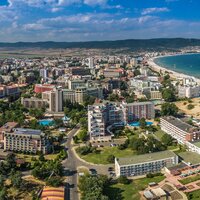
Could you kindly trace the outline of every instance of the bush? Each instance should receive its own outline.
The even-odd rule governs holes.
[[[49,186],[55,187],[58,187],[62,185],[62,178],[59,176],[54,176],[50,178],[46,181],[46,184]]]
[[[115,156],[113,155],[108,155],[107,159],[106,160],[110,163],[114,163],[115,159]]]
[[[145,176],[148,178],[152,178],[158,176],[163,176],[163,174],[159,172],[157,173],[149,173]]]
[[[187,104],[187,109],[190,110],[192,110],[194,107],[194,105],[190,104],[188,106]]]
[[[125,176],[121,176],[117,179],[118,183],[123,184],[129,184],[130,182],[130,180]]]
[[[90,153],[96,152],[96,147],[86,146],[82,146],[84,147],[79,147],[77,148],[77,152],[81,154],[82,155],[86,155]]]

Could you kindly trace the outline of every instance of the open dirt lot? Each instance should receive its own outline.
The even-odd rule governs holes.
[[[200,119],[200,98],[195,98],[191,100],[191,102],[186,101],[188,100],[182,101],[180,101],[175,103],[178,108],[187,115],[190,115],[196,118]],[[194,108],[192,109],[188,109],[188,105],[190,104],[194,106]]]

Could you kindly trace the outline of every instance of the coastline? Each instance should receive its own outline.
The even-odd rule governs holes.
[[[161,65],[156,64],[154,60],[158,58],[167,57],[174,56],[189,55],[186,53],[182,54],[172,54],[161,56],[156,56],[148,59],[147,62],[150,68],[151,68],[156,71],[160,73],[160,72],[165,73],[163,72],[168,72],[171,77],[177,79],[187,78],[191,78],[195,81],[199,83],[200,83],[200,79],[190,75],[188,75],[184,73],[180,73],[170,69],[163,67],[159,66]],[[191,53],[194,54],[199,54],[197,53]]]

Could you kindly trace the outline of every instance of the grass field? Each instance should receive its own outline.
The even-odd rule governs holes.
[[[199,200],[200,198],[200,190],[196,190],[196,191],[191,192],[187,194],[188,200]]]
[[[127,157],[135,155],[135,153],[130,149],[120,150],[116,147],[105,147],[103,148],[99,148],[99,153],[92,153],[85,155],[81,155],[79,154],[80,157],[88,162],[90,162],[96,164],[110,164],[107,161],[107,157],[110,155],[114,155],[116,157]]]
[[[164,132],[163,131],[159,129],[159,130],[154,133],[156,137],[160,140],[161,140],[162,136],[166,133]]]
[[[115,184],[111,186],[110,186],[106,192],[110,199],[121,200],[139,200],[140,198],[139,190],[140,191],[141,191],[145,189],[148,185],[148,183],[153,182],[159,183],[161,181],[166,177],[163,176],[156,176],[158,177],[150,178],[145,178],[134,180],[129,184],[127,185],[119,184]]]
[[[182,184],[186,185],[187,184],[195,181],[200,180],[200,174],[197,174],[197,175],[190,177],[180,180],[179,180]]]

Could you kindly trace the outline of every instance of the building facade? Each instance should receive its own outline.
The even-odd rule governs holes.
[[[115,172],[117,177],[122,176],[128,176],[126,177],[133,176],[137,176],[146,175],[144,174],[159,172],[165,167],[178,164],[178,156],[174,153],[170,151],[162,151],[160,152],[152,153],[134,156],[133,157],[121,158],[115,158]]]
[[[151,102],[136,102],[132,103],[128,103],[130,104],[124,103],[122,103],[122,107],[124,114],[124,121],[127,123],[133,122],[137,120],[142,118],[149,119],[153,119],[155,117],[155,113],[154,104]]]
[[[49,142],[44,133],[41,132],[41,130],[26,129],[18,128],[17,128],[13,131],[15,132],[5,132],[4,135],[4,150],[7,151],[14,151],[25,152],[34,153],[41,152],[45,154],[49,152],[50,148]]]

